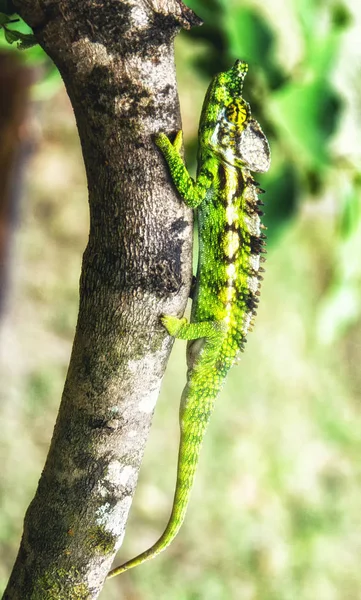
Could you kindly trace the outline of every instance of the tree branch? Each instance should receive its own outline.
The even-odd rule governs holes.
[[[173,53],[173,37],[180,28],[201,23],[196,16],[178,0],[16,0],[16,5],[20,14],[33,28],[39,42],[60,70],[73,106],[82,146],[88,181],[91,226],[88,244],[84,254],[80,286],[80,308],[72,355],[51,447],[36,495],[27,512],[21,546],[4,598],[20,600],[97,598],[116,551],[120,545],[155,404],[172,342],[158,321],[162,313],[181,314],[188,298],[191,273],[191,214],[171,188],[162,159],[152,141],[152,135],[160,131],[175,132],[180,126]]]

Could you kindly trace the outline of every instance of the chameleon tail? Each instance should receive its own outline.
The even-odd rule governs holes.
[[[168,547],[177,534],[184,520],[192,488],[202,443],[214,402],[211,398],[208,402],[208,409],[204,410],[204,404],[200,412],[196,393],[191,394],[188,384],[183,393],[180,418],[181,424],[181,433],[178,462],[176,486],[172,510],[167,526],[159,539],[152,547],[120,566],[115,568],[108,573],[109,579],[148,560],[152,559]]]

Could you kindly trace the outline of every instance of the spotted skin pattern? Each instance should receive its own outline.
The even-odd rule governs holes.
[[[180,409],[180,442],[176,488],[171,516],[163,535],[151,548],[109,573],[108,578],[117,575],[154,557],[168,546],[177,534],[184,519],[197,466],[203,438],[219,392],[230,368],[244,346],[247,334],[251,329],[257,308],[263,261],[264,240],[261,205],[258,195],[262,192],[250,172],[265,172],[269,169],[270,157],[268,142],[257,121],[252,118],[250,106],[242,97],[243,82],[249,66],[239,59],[232,68],[214,77],[206,94],[199,126],[198,172],[196,182],[190,177],[180,154],[182,143],[182,131],[178,132],[172,144],[165,134],[158,134],[156,142],[166,161],[175,186],[187,205],[195,209],[198,221],[199,253],[197,276],[190,321],[167,315],[162,317],[162,322],[170,335],[180,339],[188,340],[187,357],[188,370],[187,383],[183,392]]]

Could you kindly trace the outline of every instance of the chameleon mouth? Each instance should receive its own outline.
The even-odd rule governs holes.
[[[248,63],[240,59],[237,59],[234,65],[233,69],[235,69],[239,74],[243,73],[245,75],[248,71]]]

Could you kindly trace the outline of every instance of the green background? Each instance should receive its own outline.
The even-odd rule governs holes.
[[[186,521],[174,544],[155,560],[105,584],[101,600],[361,600],[361,489],[360,480],[361,446],[360,366],[361,358],[361,200],[360,196],[361,118],[361,3],[306,0],[280,1],[195,0],[187,3],[206,21],[203,27],[180,35],[176,43],[177,70],[188,161],[194,167],[197,127],[203,96],[211,76],[241,58],[250,62],[244,93],[270,141],[272,153],[271,172],[258,178],[265,191],[268,255],[258,318],[238,367],[234,367],[221,394],[208,431]],[[12,248],[11,293],[1,327],[0,349],[1,439],[0,585],[4,587],[18,547],[24,512],[34,493],[50,441],[70,353],[77,312],[81,256],[87,240],[88,218],[85,175],[73,115],[61,83],[37,49],[27,51],[25,60],[39,64],[45,77],[33,88],[32,122],[37,142],[28,166],[19,225]],[[117,564],[150,546],[163,530],[169,514],[173,494],[178,438],[178,405],[185,378],[185,344],[176,341],[159,399],[125,538]]]

